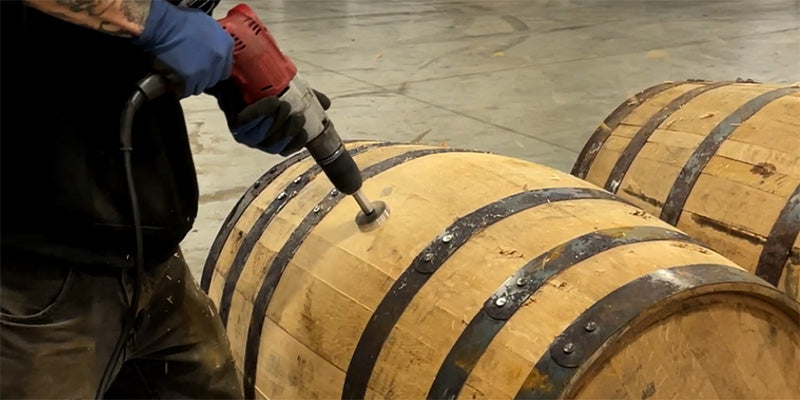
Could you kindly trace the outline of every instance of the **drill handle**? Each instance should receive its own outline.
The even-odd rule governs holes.
[[[280,96],[280,100],[285,101],[291,105],[291,112],[294,114],[302,114],[305,118],[304,128],[308,135],[308,141],[310,142],[325,131],[326,127],[330,122],[325,111],[314,92],[308,84],[300,75],[296,75],[289,85],[288,89]]]

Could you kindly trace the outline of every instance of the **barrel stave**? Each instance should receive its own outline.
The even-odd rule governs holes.
[[[230,296],[227,328],[237,366],[244,371],[246,389],[259,398],[424,398],[442,384],[454,398],[515,398],[529,381],[535,366],[548,359],[555,341],[574,323],[620,288],[657,271],[679,265],[716,264],[735,277],[743,270],[718,254],[703,247],[659,219],[616,199],[589,183],[545,167],[502,156],[413,145],[383,145],[354,156],[367,177],[363,186],[370,198],[386,201],[393,213],[384,227],[364,234],[352,222],[358,208],[353,201],[331,193],[332,185],[321,174],[290,195],[260,229],[254,221],[270,213],[277,195],[306,173],[298,167],[277,178],[242,216],[240,230],[255,243],[249,251],[235,229],[225,241],[229,253],[238,247],[239,257],[220,257],[219,263],[241,263],[236,267],[217,265],[221,271],[242,271]],[[785,312],[767,301],[762,308],[775,322],[752,310],[744,290],[733,296],[736,313],[717,312],[719,302],[645,302],[645,314],[658,316],[650,323],[624,325],[624,335],[601,346],[570,380],[569,392],[602,397],[651,397],[649,382],[685,379],[672,369],[632,369],[621,383],[610,365],[656,360],[673,363],[680,372],[693,373],[699,363],[725,371],[733,362],[747,377],[741,387],[719,393],[751,394],[773,374],[788,382],[794,377],[781,369],[797,360],[797,328],[788,315],[799,316],[796,309]],[[720,357],[710,358],[702,352],[708,338],[701,336],[679,353],[662,341],[680,329],[706,329],[718,334],[720,327],[751,327],[750,336],[718,342]],[[738,353],[744,339],[758,341],[773,361],[760,370],[736,360],[750,361],[755,352]],[[772,322],[779,331],[772,343],[766,326]],[[230,272],[215,272],[213,281],[236,276]],[[681,294],[700,293],[690,285],[678,287]],[[728,382],[714,372],[707,375],[717,385]],[[219,284],[212,282],[213,300],[220,301]],[[664,360],[646,348],[661,345]],[[794,393],[780,384],[775,393]],[[690,323],[688,319],[694,312],[703,316]],[[500,307],[496,301],[500,296],[509,300]],[[745,328],[724,336],[744,335]],[[517,276],[529,278],[518,285]]]
[[[596,184],[601,185],[628,201],[676,226],[796,298],[800,300],[799,246],[794,245],[800,220],[790,208],[800,183],[800,87],[765,84],[721,82],[687,82],[657,93],[629,113],[637,116],[637,125],[622,124],[612,128],[605,145],[596,152],[597,159],[579,159],[573,172]],[[658,106],[679,103],[680,107],[658,110]],[[593,138],[585,148],[597,148]],[[638,139],[630,139],[632,130],[637,130]],[[686,95],[692,91],[703,92],[690,98]],[[794,237],[777,239],[781,234]]]
[[[670,306],[678,311],[668,315],[658,315],[658,321],[644,328],[635,326],[625,335],[629,338],[606,348],[603,354],[605,358],[583,376],[567,396],[575,398],[613,398],[610,394],[623,387],[624,391],[620,398],[750,398],[754,397],[778,399],[795,398],[798,394],[797,384],[800,380],[800,370],[786,367],[800,363],[800,335],[795,318],[764,298],[736,295],[724,291],[682,301],[674,301]],[[727,324],[749,328],[721,331],[716,327]],[[761,373],[753,374],[753,368],[758,368]]]
[[[512,398],[521,386],[533,365],[548,351],[554,337],[558,336],[570,323],[596,302],[623,284],[651,271],[687,263],[721,263],[725,265],[733,265],[730,261],[698,245],[675,241],[652,241],[621,246],[608,250],[572,266],[553,278],[533,295],[528,304],[515,313],[488,348],[466,383],[484,393],[510,393]],[[498,376],[508,377],[515,376],[516,380],[491,378]]]

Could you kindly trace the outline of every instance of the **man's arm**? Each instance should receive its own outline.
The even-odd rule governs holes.
[[[159,60],[158,71],[168,76],[174,72],[178,76],[169,78],[182,81],[173,89],[184,88],[183,93],[174,93],[181,98],[202,93],[219,82],[230,77],[232,67],[234,40],[215,19],[202,10],[175,6],[167,0],[22,0],[29,6],[64,21],[114,35],[130,38],[130,43]],[[169,71],[159,71],[163,64]],[[92,45],[80,43],[74,45]],[[132,57],[138,53],[132,52]]]
[[[93,29],[118,36],[130,37],[141,35],[151,7],[151,0],[24,0],[26,4],[40,11],[63,20],[88,27]]]

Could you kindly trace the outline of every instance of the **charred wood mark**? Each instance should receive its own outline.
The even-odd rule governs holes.
[[[656,392],[656,388],[654,382],[650,381],[646,386],[644,390],[642,391],[641,400],[645,400],[653,396]]]
[[[623,192],[636,198],[644,201],[649,204],[657,207],[662,208],[664,204],[656,199],[648,196],[643,193],[644,192],[639,191],[635,191],[629,188],[622,188]]]
[[[709,218],[695,214],[692,214],[692,220],[696,222],[699,225],[709,227],[715,230],[737,238],[743,239],[753,244],[762,245],[766,243],[766,238],[762,236],[736,228],[727,225],[718,221],[713,220]]]
[[[753,166],[749,171],[753,173],[761,176],[765,178],[769,177],[775,174],[777,170],[776,166],[770,163],[760,163]]]

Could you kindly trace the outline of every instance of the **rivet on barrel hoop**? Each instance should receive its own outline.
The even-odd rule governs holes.
[[[585,326],[585,330],[588,332],[594,332],[598,327],[597,323],[593,321],[589,321]]]
[[[332,191],[331,189],[330,196],[337,196],[339,192],[338,191],[337,189],[333,189]]]
[[[321,207],[320,206],[316,206],[313,208],[313,212],[315,213],[319,213],[321,211]]]
[[[507,303],[507,298],[505,297],[500,297],[495,300],[495,305],[498,307],[502,307],[506,305]]]
[[[434,254],[432,253],[426,253],[423,257],[423,261],[426,262],[430,262],[433,260],[434,256]]]
[[[528,283],[526,278],[522,277],[518,279],[517,278],[516,285],[520,287],[524,286]]]
[[[448,243],[452,241],[454,237],[454,235],[450,233],[447,233],[443,235],[441,239],[443,243]]]
[[[574,343],[570,342],[566,344],[565,344],[562,349],[565,354],[570,354],[574,352],[575,348],[575,347]]]
[[[287,195],[287,193],[285,192],[281,192],[277,197],[278,200],[283,200]]]
[[[293,183],[298,184],[302,181],[302,176],[300,176],[296,177],[293,181]]]

